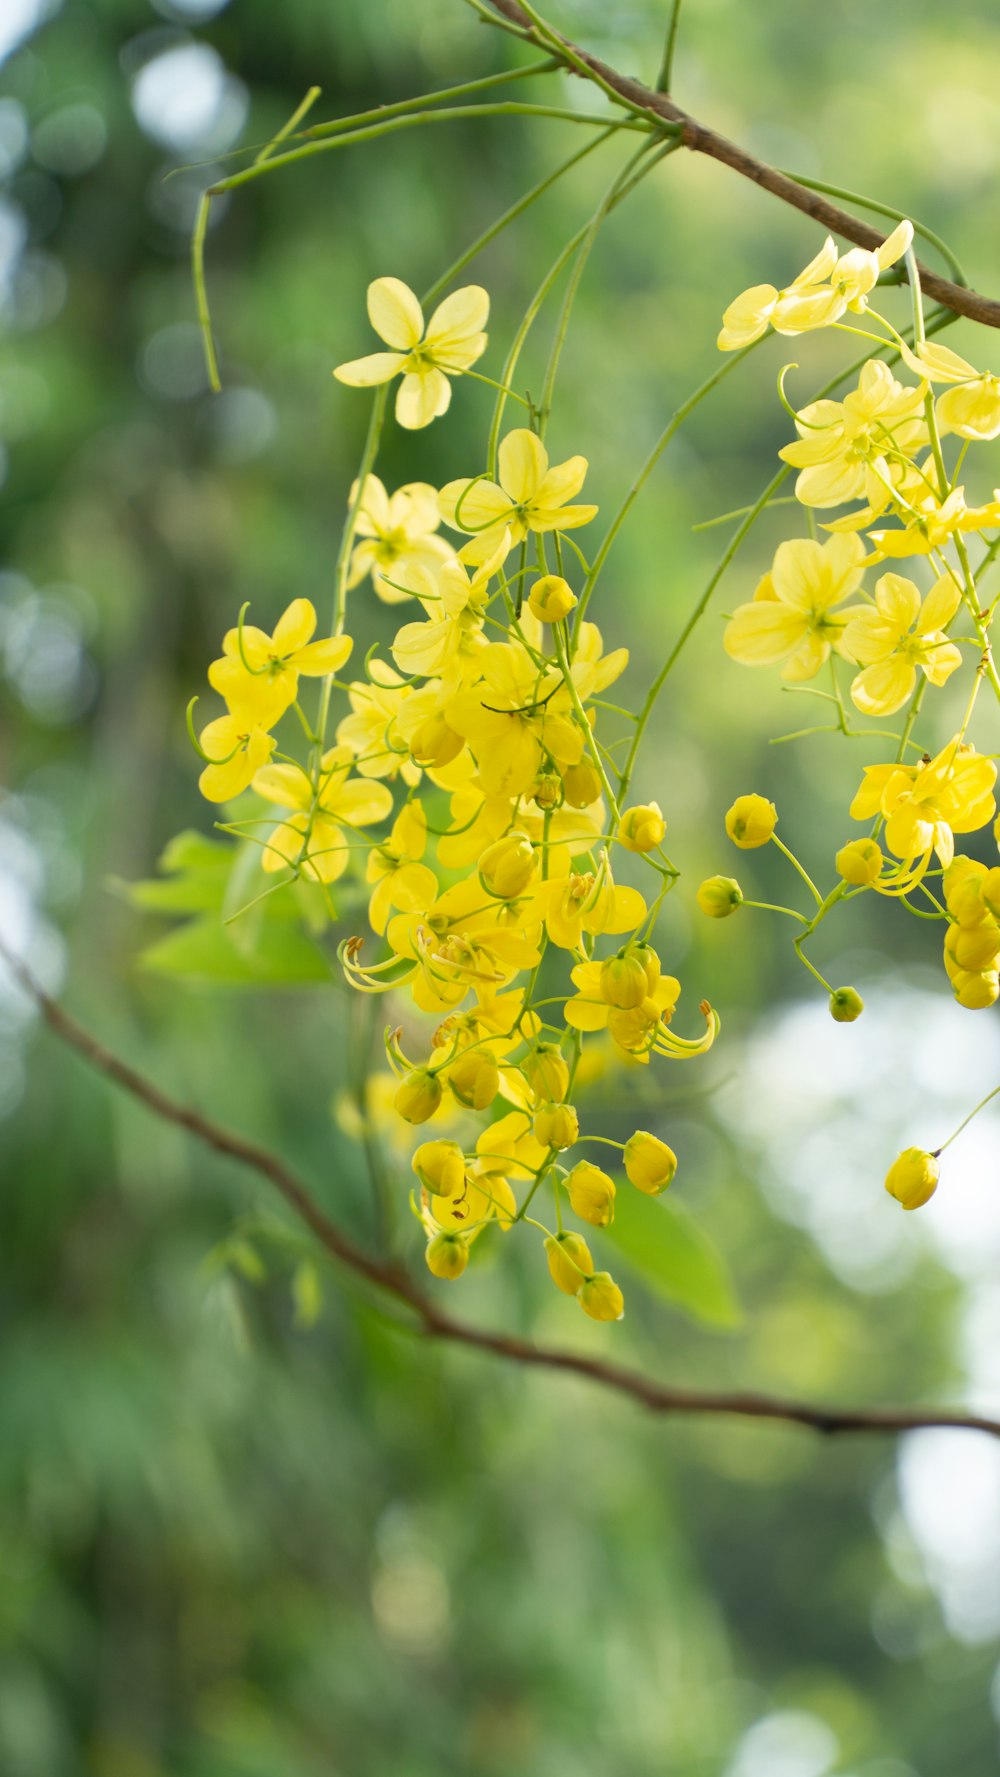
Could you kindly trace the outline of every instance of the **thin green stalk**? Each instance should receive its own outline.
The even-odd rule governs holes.
[[[214,393],[220,393],[221,385],[212,330],[204,267],[204,248],[211,206],[211,191],[205,190],[200,196],[192,237],[191,250],[192,270],[198,323],[201,331],[206,368],[210,387]]]
[[[670,93],[671,87],[673,62],[678,31],[682,0],[672,0],[671,10],[661,65],[656,81],[655,90],[662,93]]]
[[[309,89],[304,98],[288,120],[255,157],[254,165],[261,165],[269,159],[277,145],[288,138],[295,130],[296,126],[309,111],[321,95],[321,87],[314,85]]]
[[[367,111],[313,126],[306,133],[313,138],[325,137],[393,118],[417,110],[444,105],[457,98],[465,97],[501,85],[553,71],[562,65],[556,57],[550,57],[514,69],[506,68],[477,79],[377,107]]]

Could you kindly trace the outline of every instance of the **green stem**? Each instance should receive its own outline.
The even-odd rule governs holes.
[[[672,0],[671,10],[662,60],[655,87],[656,92],[670,93],[671,87],[673,62],[676,44],[682,0]]]
[[[928,227],[889,205],[853,191],[783,170],[786,176],[807,188],[867,209],[897,222],[907,220],[911,221],[915,233],[922,237],[940,253],[949,267],[955,282],[967,289],[969,281],[956,257],[944,240]]]

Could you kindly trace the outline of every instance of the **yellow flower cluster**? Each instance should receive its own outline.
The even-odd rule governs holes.
[[[351,496],[344,591],[370,578],[376,597],[403,616],[383,658],[373,649],[361,674],[344,686],[332,680],[351,652],[347,636],[312,643],[316,615],[305,600],[294,601],[270,637],[239,622],[209,676],[230,711],[203,731],[203,794],[227,802],[247,788],[282,812],[258,840],[265,874],[327,888],[340,878],[365,884],[377,951],[356,931],[339,945],[344,976],[362,994],[393,993],[405,1025],[386,1033],[395,1120],[428,1135],[412,1152],[412,1206],[426,1233],[426,1263],[437,1278],[457,1279],[482,1233],[523,1223],[540,1232],[550,1278],[594,1320],[620,1319],[623,1294],[607,1272],[596,1269],[585,1237],[562,1226],[565,1211],[596,1230],[614,1219],[616,1177],[570,1150],[596,1140],[617,1148],[619,1179],[650,1195],[669,1186],[678,1162],[658,1135],[638,1130],[626,1144],[582,1132],[574,1096],[587,1037],[627,1065],[701,1055],[714,1042],[719,1018],[704,1001],[700,1035],[679,1037],[671,1027],[681,990],[651,942],[658,909],[677,874],[662,850],[667,823],[656,802],[619,807],[624,781],[599,742],[599,702],[629,664],[625,648],[608,649],[570,582],[580,553],[563,540],[594,518],[598,507],[579,501],[589,466],[580,454],[553,462],[536,428],[508,429],[484,472],[457,477],[439,489],[415,480],[390,493],[367,460]],[[371,323],[390,349],[339,367],[340,381],[366,387],[400,377],[395,413],[404,429],[420,429],[448,407],[454,378],[469,371],[485,349],[488,297],[478,286],[456,291],[425,321],[418,299],[397,279],[381,278],[367,293]],[[272,729],[293,705],[308,745],[278,754]],[[317,717],[297,701],[303,673],[324,677]],[[643,874],[652,892],[615,880],[620,862]],[[334,689],[345,695],[330,746],[327,733]]]
[[[794,418],[797,435],[778,455],[796,473],[795,498],[808,511],[810,536],[782,541],[752,597],[734,609],[723,635],[727,654],[746,666],[778,665],[790,690],[826,671],[831,722],[785,739],[826,732],[849,736],[879,732],[852,727],[847,698],[866,719],[901,716],[901,731],[886,731],[885,762],[868,765],[849,807],[852,818],[871,824],[869,836],[848,841],[835,853],[839,884],[823,896],[787,847],[776,839],[816,900],[807,913],[778,907],[799,923],[795,951],[820,981],[802,946],[836,904],[871,889],[894,898],[911,913],[945,924],[944,963],[957,1001],[972,1010],[988,1007],[1000,997],[1000,867],[955,853],[955,835],[980,832],[995,816],[996,754],[977,750],[968,736],[983,686],[1000,702],[1000,684],[989,637],[1000,598],[985,599],[980,585],[1000,546],[1000,489],[981,505],[965,498],[968,448],[1000,437],[1000,379],[926,336],[911,224],[904,220],[873,254],[856,248],[840,256],[829,237],[811,264],[784,289],[762,284],[745,291],[726,309],[718,344],[724,352],[747,347],[769,332],[790,335],[830,327],[869,338],[876,349],[838,383],[857,379],[842,396],[836,383],[796,411],[788,405],[780,372],[779,396]],[[914,1147],[897,1158],[886,1187],[907,1209],[926,1203],[938,1181],[937,1157]],[[913,329],[907,338],[871,304],[880,274],[903,258],[912,299]],[[967,686],[927,750],[913,735],[926,693],[948,685],[968,662]],[[716,920],[753,905],[730,878],[715,877],[702,884],[697,901]],[[830,1011],[839,1022],[850,1022],[862,1008],[853,989],[831,990]],[[736,844],[753,844],[726,823]],[[865,325],[842,321],[848,311]],[[915,577],[895,571],[904,561]]]

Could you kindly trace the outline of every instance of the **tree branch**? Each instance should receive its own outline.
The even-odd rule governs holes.
[[[46,993],[30,971],[0,938],[0,956],[36,1006],[50,1031],[89,1063],[164,1120],[187,1130],[202,1144],[263,1176],[314,1234],[330,1257],[355,1275],[410,1309],[426,1335],[518,1363],[583,1377],[626,1396],[658,1414],[725,1415],[795,1424],[826,1434],[901,1432],[930,1427],[976,1430],[1000,1437],[999,1420],[941,1409],[839,1408],[749,1392],[691,1390],[663,1384],[633,1369],[583,1354],[534,1344],[516,1336],[492,1332],[454,1319],[423,1294],[400,1266],[372,1257],[340,1230],[317,1203],[305,1185],[278,1156],[179,1103],[98,1040]]]
[[[544,31],[516,0],[485,0],[498,16],[496,22],[515,27],[518,35],[561,60],[566,71],[591,79],[603,90],[617,96],[626,106],[680,128],[680,142],[689,149],[715,159],[849,242],[874,252],[886,238],[880,231],[755,156],[682,110],[666,93],[656,91],[618,71],[547,26]],[[1000,303],[918,264],[923,291],[958,314],[990,327],[1000,328]]]

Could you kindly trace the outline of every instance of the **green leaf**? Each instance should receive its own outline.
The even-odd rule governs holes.
[[[235,854],[233,845],[209,839],[195,831],[183,831],[170,841],[158,861],[158,869],[164,873],[163,877],[131,883],[115,877],[110,880],[110,888],[133,905],[151,911],[183,913],[197,913],[222,909]]]
[[[681,1205],[641,1194],[625,1178],[618,1181],[614,1221],[603,1234],[614,1243],[626,1264],[664,1299],[696,1319],[720,1329],[740,1326],[743,1317],[724,1257],[698,1223]]]
[[[224,926],[217,916],[210,914],[187,923],[149,945],[138,957],[142,966],[157,973],[218,985],[240,986],[329,983],[332,975],[328,961],[312,941],[294,926],[282,922],[262,924],[256,932],[252,949],[234,941],[233,928]]]

